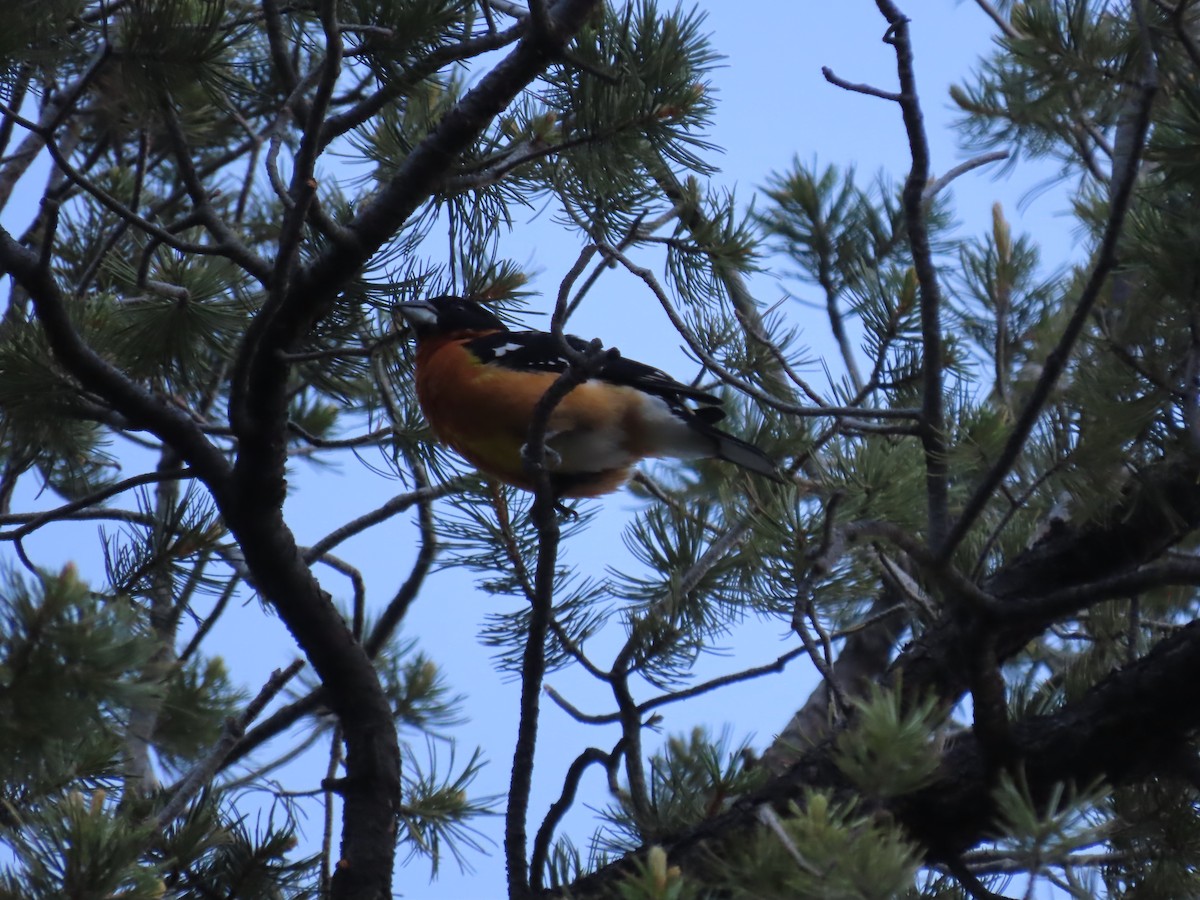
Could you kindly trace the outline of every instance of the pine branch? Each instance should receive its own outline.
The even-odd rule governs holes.
[[[192,201],[195,214],[218,243],[223,255],[230,259],[265,286],[270,285],[271,269],[267,262],[250,250],[221,218],[212,205],[209,195],[192,160],[193,156],[177,112],[168,98],[161,103],[162,119],[175,156],[175,162],[184,186]],[[131,207],[136,210],[136,201]]]
[[[928,513],[927,538],[931,546],[940,546],[948,528],[948,486],[944,402],[944,357],[941,319],[944,302],[932,254],[926,217],[927,207],[925,193],[930,177],[930,151],[915,76],[909,19],[889,0],[877,0],[877,6],[889,23],[889,37],[884,39],[895,47],[900,88],[898,99],[908,139],[912,163],[902,194],[908,242],[919,286],[922,345],[922,411],[920,435],[925,457]]]
[[[87,89],[93,83],[110,56],[110,48],[106,43],[88,61],[78,78],[62,90],[54,92],[43,106],[38,121],[33,124],[17,114],[24,91],[14,92],[12,107],[0,103],[0,114],[3,118],[3,128],[10,133],[13,125],[19,125],[28,132],[15,153],[8,157],[0,173],[0,211],[6,206],[17,183],[52,139],[54,132],[67,116],[76,110],[76,105]]]
[[[596,244],[601,253],[619,263],[648,286],[659,301],[675,329],[685,340],[690,351],[694,354],[725,383],[769,407],[786,414],[804,417],[853,416],[862,418],[909,419],[919,416],[919,410],[904,408],[895,409],[822,406],[809,407],[780,400],[730,371],[705,350],[674,307],[666,293],[651,270],[636,264],[617,248],[606,244]]]
[[[367,122],[394,101],[418,84],[452,63],[463,62],[506,47],[521,37],[525,30],[522,25],[514,25],[504,31],[486,34],[433,50],[404,72],[389,79],[384,86],[351,108],[326,119],[321,130],[320,145],[323,149],[338,137]]]
[[[1136,122],[1125,167],[1116,174],[1111,196],[1109,215],[1091,273],[1058,342],[1046,359],[1040,375],[1027,400],[999,457],[974,490],[944,541],[937,549],[940,560],[947,560],[965,537],[1019,457],[1051,394],[1070,361],[1073,349],[1086,324],[1107,280],[1117,261],[1117,248],[1131,201],[1137,173],[1149,130],[1153,105],[1157,90],[1157,68],[1153,52],[1144,52],[1143,71],[1139,87]]]
[[[669,166],[660,149],[651,147],[648,156],[648,169],[662,193],[670,200],[681,223],[698,243],[704,234],[711,232],[712,224],[698,203],[694,202]],[[765,331],[759,305],[750,291],[742,272],[717,258],[710,245],[701,243],[702,250],[712,258],[714,273],[726,290],[738,320],[750,335],[764,335]],[[789,396],[778,370],[765,373],[771,385]],[[782,362],[777,355],[777,365]]]
[[[226,757],[251,723],[286,684],[304,665],[303,660],[295,660],[286,669],[274,671],[265,685],[237,719],[230,718],[217,742],[208,755],[189,771],[173,790],[167,803],[154,818],[154,834],[160,835],[167,830],[183,812],[186,805],[215,775]]]
[[[1094,592],[1086,600],[1077,593],[1070,598],[1073,604],[1096,602],[1169,582],[1194,583],[1199,568],[1193,560],[1176,558],[1154,567],[1146,565],[1200,526],[1200,463],[1191,460],[1162,462],[1144,471],[1109,510],[1080,527],[1062,529],[997,571],[982,587],[1001,607],[1027,596],[1026,618],[967,622],[950,611],[898,657],[891,670],[910,696],[934,697],[951,706],[969,689],[970,661],[963,655],[978,644],[978,628],[994,636],[997,663],[1009,658],[1045,628],[1048,616],[1061,610],[1069,589],[1088,583]],[[1032,767],[1035,796],[1045,796],[1057,781],[1084,783],[1103,776],[1115,785],[1147,776],[1155,759],[1167,760],[1200,722],[1200,622],[1174,632],[1133,665],[1108,676],[1080,701],[1051,716],[1011,723],[1011,756]],[[916,840],[930,847],[930,863],[960,854],[991,833],[991,779],[980,743],[969,734],[949,749],[936,784],[889,807]],[[814,787],[854,793],[831,759],[832,736],[733,811],[665,844],[673,864],[700,866],[726,841],[740,840],[754,823],[753,802],[781,805]],[[568,886],[573,898],[598,897],[636,861],[628,858]],[[1039,595],[1053,608],[1037,609]],[[1179,719],[1180,704],[1190,712]],[[562,896],[547,890],[542,897]]]
[[[1009,40],[1017,40],[1022,37],[1021,33],[1013,26],[1009,20],[1002,16],[989,0],[976,0],[976,3],[984,12],[1000,29]]]
[[[340,290],[431,195],[456,160],[511,101],[549,66],[595,4],[597,0],[562,0],[550,11],[557,24],[554,40],[543,40],[527,33],[508,57],[488,73],[407,156],[395,175],[346,227],[350,241],[331,245],[310,265],[299,271],[287,292],[255,319],[243,342],[234,371],[231,418],[243,441],[244,465],[239,458],[239,472],[281,472],[282,460],[271,450],[272,430],[287,413],[282,397],[289,367],[278,355],[293,350],[296,342],[329,307]]]

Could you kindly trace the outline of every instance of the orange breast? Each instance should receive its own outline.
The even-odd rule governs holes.
[[[417,349],[416,385],[418,398],[435,435],[488,475],[516,486],[531,489],[521,455],[534,407],[558,375],[546,372],[517,373],[498,366],[483,366],[464,346],[465,339],[422,339]],[[634,389],[588,382],[573,389],[552,412],[548,425],[548,448],[562,450],[559,472],[563,496],[594,496],[618,488],[628,476],[630,466],[642,455],[633,444],[642,398]],[[586,461],[577,448],[611,447],[599,463],[590,452]]]

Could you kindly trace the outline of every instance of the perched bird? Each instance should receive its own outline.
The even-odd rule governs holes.
[[[533,489],[523,458],[534,408],[544,393],[569,366],[556,337],[546,332],[509,330],[492,312],[474,301],[443,295],[426,301],[399,303],[395,310],[411,324],[416,334],[416,391],[422,410],[434,434],[486,474],[520,488]],[[549,414],[546,437],[546,465],[557,497],[593,497],[615,490],[627,480],[633,465],[645,457],[720,458],[777,481],[783,481],[771,459],[756,447],[712,426],[724,416],[716,396],[678,382],[662,371],[609,351],[592,378],[571,390]],[[589,343],[568,335],[569,346],[585,352]]]

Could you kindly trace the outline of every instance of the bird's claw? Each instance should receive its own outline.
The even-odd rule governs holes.
[[[561,455],[548,446],[543,444],[544,463],[547,469],[553,469],[558,467],[561,463]],[[530,446],[527,444],[523,444],[520,449],[522,459],[529,461],[532,455]]]

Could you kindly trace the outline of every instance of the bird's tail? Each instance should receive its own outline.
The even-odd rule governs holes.
[[[717,428],[714,423],[724,418],[724,412],[717,406],[687,407],[678,402],[671,404],[657,398],[644,406],[648,412],[642,420],[643,439],[651,449],[646,455],[686,459],[703,458],[715,458],[723,460],[781,483],[788,483],[772,459],[758,447]]]
[[[773,460],[756,446],[715,428],[707,427],[705,431],[715,444],[715,457],[734,464],[740,467],[767,477],[779,483],[786,483],[786,479],[782,476]]]

